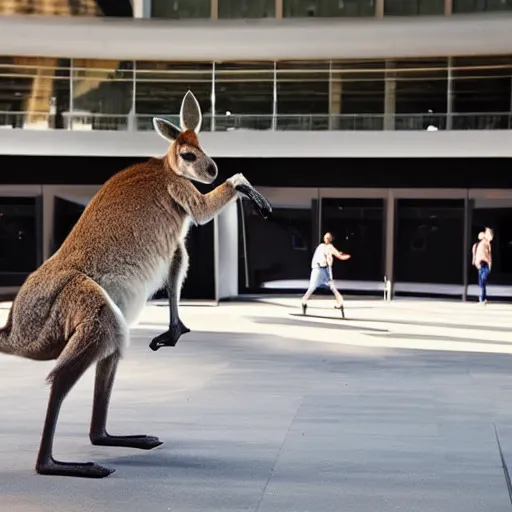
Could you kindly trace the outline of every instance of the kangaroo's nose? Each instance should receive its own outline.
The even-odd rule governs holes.
[[[208,175],[214,178],[217,176],[218,168],[217,170],[217,165],[213,162],[212,162],[208,165],[207,170]]]

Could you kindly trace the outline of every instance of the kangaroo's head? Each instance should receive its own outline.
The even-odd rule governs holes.
[[[180,119],[181,129],[165,119],[153,117],[153,126],[159,135],[171,143],[166,157],[170,167],[175,173],[186,178],[203,183],[210,184],[216,179],[218,172],[215,162],[201,149],[197,136],[201,128],[202,118],[200,106],[192,92],[188,91],[183,99],[180,112]]]

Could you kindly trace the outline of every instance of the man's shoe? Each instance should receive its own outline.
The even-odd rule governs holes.
[[[302,307],[302,311],[303,315],[306,315],[307,309],[307,305],[306,303],[302,303],[301,305]]]

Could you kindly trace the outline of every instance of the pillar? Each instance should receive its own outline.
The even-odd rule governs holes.
[[[342,77],[341,73],[336,71],[331,73],[329,88],[329,130],[335,130],[340,128],[340,120],[338,116],[342,113]]]
[[[278,19],[282,19],[283,17],[283,1],[285,0],[275,0],[275,18]]]
[[[43,186],[42,195],[42,243],[43,241],[42,255],[43,261],[47,260],[52,255],[53,241],[54,216],[55,194],[53,189],[49,186]]]
[[[452,58],[448,56],[448,64],[447,62],[448,69],[447,74],[448,72],[447,79],[447,107],[446,126],[446,130],[452,130],[452,122],[453,100],[453,82],[452,77],[453,73],[452,64]]]
[[[215,277],[216,297],[217,301],[228,298],[234,297],[238,295],[238,219],[237,202],[234,201],[223,210],[214,220],[214,225],[215,267],[216,273]]]
[[[151,0],[132,0],[133,14],[134,18],[151,18]]]
[[[393,193],[390,188],[388,191],[388,196],[386,200],[386,213],[385,220],[386,224],[385,229],[385,276],[391,283],[390,297],[393,297],[394,281],[394,254],[395,232],[395,219],[396,201]]]
[[[375,0],[375,16],[378,18],[383,18],[384,16],[384,0]]]
[[[218,20],[219,16],[219,0],[209,0],[211,1],[210,5],[211,9],[211,15],[210,15],[212,20]],[[191,0],[187,0],[189,1]]]
[[[393,72],[394,66],[394,62],[386,61],[385,85],[384,100],[384,130],[395,130],[396,99],[396,79]]]
[[[450,16],[453,12],[453,0],[444,0],[444,15],[446,16]]]

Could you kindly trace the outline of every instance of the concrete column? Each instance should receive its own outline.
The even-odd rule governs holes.
[[[448,56],[448,65],[447,88],[447,109],[446,126],[446,130],[452,130],[452,123],[453,101],[453,96],[452,63],[452,58]]]
[[[42,255],[43,261],[47,260],[52,254],[54,218],[55,195],[53,189],[48,186],[42,186],[42,211],[43,209],[42,230],[43,246]]]
[[[450,16],[453,12],[453,0],[444,0],[444,15],[446,16]]]
[[[151,18],[151,0],[132,0],[132,4],[133,14],[134,18]]]
[[[275,0],[275,18],[278,19],[282,19],[283,17],[283,0]]]
[[[464,226],[463,249],[463,289],[462,300],[467,302],[467,295],[469,283],[468,280],[468,256],[471,250],[471,243],[470,239],[471,233],[472,207],[472,203],[469,199],[469,190],[466,190],[466,196],[464,200]]]
[[[390,297],[393,297],[394,281],[394,254],[395,232],[395,219],[396,201],[391,189],[389,189],[386,201],[386,211],[385,220],[386,224],[385,229],[385,276],[391,283]]]
[[[396,80],[393,71],[394,67],[394,62],[386,61],[385,85],[384,100],[384,130],[395,130],[396,99]]]
[[[334,71],[331,75],[329,86],[329,129],[334,130],[339,129],[340,125],[339,119],[337,116],[341,115],[342,107],[342,85],[341,76],[342,76],[340,72]]]
[[[215,271],[216,301],[223,299],[238,296],[238,220],[237,203],[232,201],[214,220]]]
[[[386,0],[375,0],[375,16],[378,18],[383,18],[384,16],[384,1]]]
[[[211,6],[210,4],[211,10],[211,19],[214,20],[218,20],[219,16],[219,9],[218,0],[210,0],[211,2]]]

